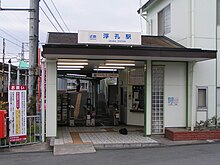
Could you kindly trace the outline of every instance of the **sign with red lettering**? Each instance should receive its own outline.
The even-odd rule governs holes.
[[[26,98],[27,100],[26,91],[26,86],[22,85],[12,85],[10,86],[9,87],[9,92],[8,96],[9,104],[9,130],[10,128],[9,135],[9,141],[11,142],[15,142],[22,141],[26,140],[27,136],[27,132],[26,127],[27,127],[26,104]]]

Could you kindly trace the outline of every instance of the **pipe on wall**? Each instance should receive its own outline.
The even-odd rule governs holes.
[[[150,21],[147,17],[147,11],[144,15],[143,12],[142,8],[140,8],[140,14],[143,19],[147,22],[149,31],[149,35],[152,35],[152,30],[151,19]]]
[[[195,0],[191,0],[191,47],[194,48],[195,46]]]

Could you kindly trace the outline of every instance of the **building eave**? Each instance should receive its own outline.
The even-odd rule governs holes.
[[[147,2],[139,9],[138,8],[138,12],[137,10],[138,14],[140,14],[142,8],[142,12],[143,11],[147,8],[148,8],[158,0],[150,0]]]

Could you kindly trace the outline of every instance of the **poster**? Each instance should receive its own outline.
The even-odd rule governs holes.
[[[8,97],[9,103],[9,141],[11,142],[15,142],[22,141],[26,140],[27,136],[27,127],[26,104],[26,86],[22,85],[12,85],[10,86],[9,87],[9,93]]]
[[[169,96],[168,99],[168,105],[171,106],[177,106],[179,102],[179,98],[177,97]]]
[[[133,85],[144,85],[144,68],[134,68],[136,69],[132,69],[128,71],[128,84]]]

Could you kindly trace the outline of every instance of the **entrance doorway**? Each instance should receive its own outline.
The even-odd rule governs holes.
[[[118,60],[98,60],[76,59],[58,59],[57,66],[57,74],[59,79],[63,80],[58,82],[58,88],[59,87],[65,87],[58,90],[57,99],[57,122],[59,125],[74,126],[109,126],[118,125],[121,123],[127,124],[127,118],[130,113],[130,120],[133,120],[136,112],[142,112],[144,108],[144,98],[143,77],[144,71],[143,69],[144,61]],[[139,113],[138,115],[143,118],[143,113]],[[143,124],[140,120],[139,125],[143,126]],[[108,67],[107,62],[112,65]],[[134,104],[139,105],[134,107]]]

